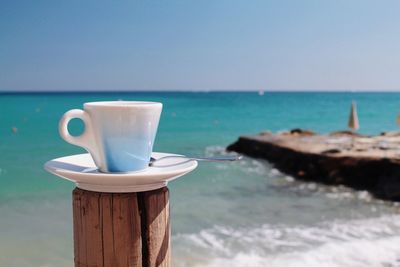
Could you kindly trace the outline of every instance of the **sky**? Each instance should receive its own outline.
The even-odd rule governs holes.
[[[340,0],[330,1],[292,0],[260,1],[210,0],[112,1],[90,0],[46,1],[0,0],[0,91],[137,90],[349,90],[400,90],[400,1]]]

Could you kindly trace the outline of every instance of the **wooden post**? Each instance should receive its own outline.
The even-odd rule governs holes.
[[[104,193],[88,191],[77,188],[73,190],[73,215],[75,267],[127,267],[138,266],[151,267],[155,266],[170,267],[171,250],[170,245],[169,200],[169,190],[165,187],[153,191],[134,193]]]

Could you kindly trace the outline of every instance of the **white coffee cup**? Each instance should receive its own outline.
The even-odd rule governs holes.
[[[85,148],[91,155],[97,167],[103,172],[129,172],[142,170],[147,167],[150,159],[157,130],[162,109],[162,104],[157,102],[125,101],[106,101],[102,102],[90,102],[84,104],[84,110],[74,109],[69,111],[64,114],[59,123],[59,133],[64,140],[72,144]],[[68,131],[68,124],[70,120],[75,118],[79,118],[84,122],[85,126],[84,132],[79,136],[72,136]]]

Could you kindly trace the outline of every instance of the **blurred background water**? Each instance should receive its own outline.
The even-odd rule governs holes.
[[[361,133],[370,134],[396,130],[396,116],[399,111],[400,93],[264,93],[204,93],[147,92],[143,93],[110,93],[0,94],[0,266],[73,266],[71,191],[74,185],[43,171],[43,164],[52,158],[84,152],[81,148],[65,143],[58,135],[58,121],[64,112],[73,108],[81,108],[84,102],[106,100],[149,100],[162,102],[164,107],[155,144],[154,151],[199,155],[225,155],[225,147],[236,140],[239,135],[257,133],[265,130],[280,131],[298,127],[311,129],[322,133],[346,129],[351,100],[357,101]],[[171,218],[173,230],[173,266],[400,266],[400,218],[397,205],[373,199],[367,192],[300,182],[280,172],[267,162],[246,157],[239,163],[201,163],[195,171],[169,184],[171,195]],[[77,135],[82,131],[83,123],[73,120],[70,130]]]

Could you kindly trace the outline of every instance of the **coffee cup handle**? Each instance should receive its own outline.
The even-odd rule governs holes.
[[[92,156],[96,157],[97,153],[96,154],[97,149],[94,140],[94,136],[90,118],[86,111],[78,109],[73,109],[66,112],[62,117],[59,122],[59,133],[62,138],[67,142],[71,144],[79,146],[85,148]],[[71,120],[76,118],[80,119],[84,122],[85,128],[82,134],[78,136],[73,136],[69,133],[68,129],[68,125]]]

